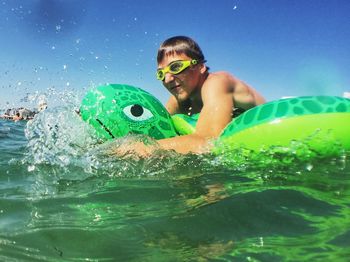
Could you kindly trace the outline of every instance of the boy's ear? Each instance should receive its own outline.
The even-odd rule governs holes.
[[[200,66],[200,70],[201,74],[204,74],[207,70],[207,68],[205,64],[203,63],[201,63]]]

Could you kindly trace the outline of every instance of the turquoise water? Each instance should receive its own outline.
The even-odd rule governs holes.
[[[67,109],[52,109],[38,115],[34,121],[22,122],[0,121],[0,261],[347,261],[350,256],[350,153],[342,153],[338,157],[308,161],[298,159],[293,152],[285,153],[267,152],[257,156],[232,152],[229,164],[220,157],[210,156],[180,156],[174,153],[158,152],[153,158],[139,159],[134,156],[116,157],[108,154],[108,149],[116,144],[128,142],[128,138],[109,144],[101,145],[97,144],[90,131],[77,115]]]

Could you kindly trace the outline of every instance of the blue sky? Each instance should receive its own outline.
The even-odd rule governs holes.
[[[79,98],[88,88],[105,83],[124,83],[141,87],[153,94],[164,103],[169,95],[160,82],[155,79],[156,57],[157,49],[163,40],[174,35],[186,35],[195,39],[201,47],[212,71],[226,70],[260,91],[269,100],[277,99],[282,96],[317,95],[341,95],[346,91],[350,91],[350,0],[315,0],[301,1],[279,0],[195,0],[160,1],[122,0],[117,1],[77,0],[0,0],[0,108],[22,105],[25,97],[44,94],[55,103],[75,95]]]

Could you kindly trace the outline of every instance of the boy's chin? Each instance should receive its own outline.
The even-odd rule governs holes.
[[[182,93],[178,93],[174,94],[174,95],[177,100],[177,101],[182,102],[183,102],[189,99],[189,95],[187,93],[181,92]]]

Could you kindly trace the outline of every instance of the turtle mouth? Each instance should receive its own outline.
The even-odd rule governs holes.
[[[113,138],[115,138],[115,137],[109,129],[104,125],[102,121],[97,118],[95,120],[99,123],[106,132]]]

